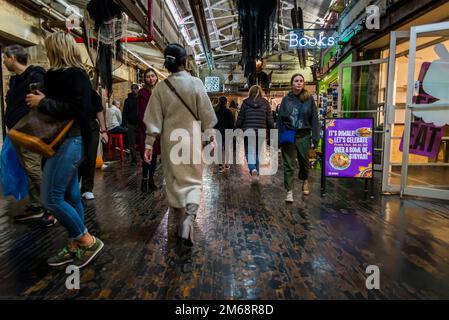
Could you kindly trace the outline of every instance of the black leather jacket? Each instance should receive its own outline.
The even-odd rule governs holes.
[[[298,97],[293,94],[293,92],[289,92],[289,94],[282,99],[278,119],[279,124],[277,128],[281,131],[286,130],[294,130],[309,129],[311,130],[312,140],[315,143],[319,141],[320,135],[320,127],[318,117],[318,111],[312,96],[310,96],[308,100],[304,102],[300,101]]]

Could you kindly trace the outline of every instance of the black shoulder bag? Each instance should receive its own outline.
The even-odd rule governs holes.
[[[164,81],[171,90],[179,99],[191,114],[195,119],[196,121],[200,121],[199,119],[193,112],[188,105],[179,94],[174,87],[170,81],[169,81],[167,77]]]

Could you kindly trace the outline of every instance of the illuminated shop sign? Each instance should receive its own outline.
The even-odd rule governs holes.
[[[331,36],[327,36],[324,32],[318,32],[321,30],[311,29],[305,29],[303,30],[292,30],[288,35],[289,49],[317,49],[330,47],[334,46],[337,42],[336,38]],[[327,29],[326,31],[328,34],[329,32]]]
[[[204,83],[206,91],[209,92],[220,92],[220,78],[218,77],[210,76],[206,76],[205,79]]]

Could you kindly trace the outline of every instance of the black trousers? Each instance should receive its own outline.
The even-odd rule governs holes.
[[[97,152],[99,141],[99,132],[100,128],[98,122],[95,120],[91,120],[90,126],[92,131],[91,138],[89,141],[84,141],[85,144],[86,154],[85,158],[78,170],[78,176],[82,183],[81,192],[82,194],[86,192],[92,192],[94,185],[94,179],[96,166],[96,162]]]
[[[143,160],[142,161],[142,177],[145,179],[149,178],[152,179],[154,178],[155,173],[157,166],[157,162],[158,156],[154,154],[153,153],[151,163],[149,164]]]
[[[135,161],[136,161],[136,135],[137,125],[132,124],[128,124],[128,132],[127,132],[129,148],[131,153],[132,160]]]

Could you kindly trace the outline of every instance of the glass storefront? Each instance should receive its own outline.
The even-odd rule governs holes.
[[[446,23],[413,27],[410,37],[399,38],[395,48],[396,54],[394,62],[394,81],[389,81],[391,93],[391,116],[389,156],[385,183],[397,190],[397,186],[401,185],[401,191],[407,194],[440,198],[445,198],[445,191],[449,191],[449,125],[449,89],[449,49],[448,30],[444,30]],[[409,144],[403,137],[406,130],[410,133]],[[381,70],[381,74],[388,75],[388,70],[385,65]],[[386,58],[390,55],[390,50],[385,50],[381,55]],[[441,29],[430,31],[426,31],[436,26]]]

